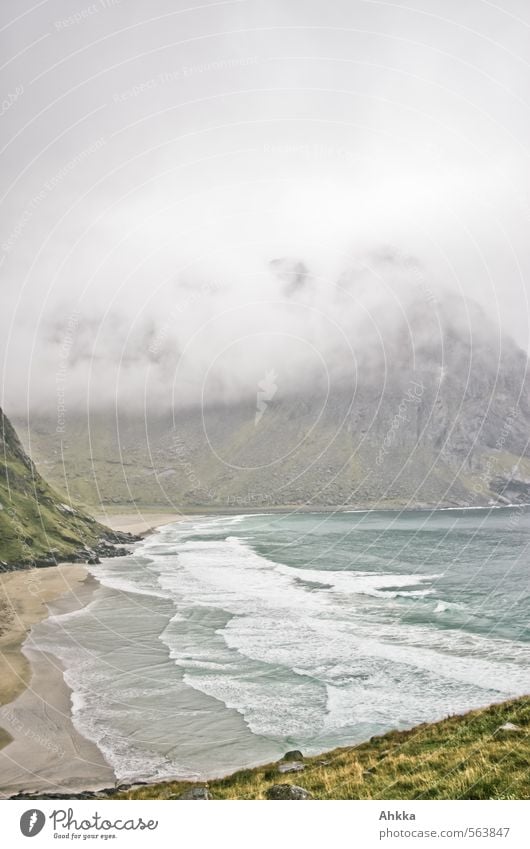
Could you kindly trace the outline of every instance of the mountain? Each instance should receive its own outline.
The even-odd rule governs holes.
[[[31,446],[40,469],[59,490],[67,480],[70,496],[87,504],[160,506],[199,511],[235,510],[289,507],[324,508],[472,506],[530,503],[530,396],[529,361],[524,351],[495,325],[475,303],[450,292],[435,298],[421,288],[393,307],[381,302],[373,305],[365,320],[361,313],[348,338],[352,356],[343,350],[327,352],[326,369],[320,373],[299,367],[294,372],[277,351],[256,363],[255,383],[235,396],[218,392],[201,406],[179,406],[164,412],[158,408],[91,411],[88,417],[70,410],[65,434],[57,434],[53,419],[32,410],[30,425],[20,419],[19,430]],[[291,277],[297,284],[288,286],[289,268],[282,262],[278,268],[292,298],[312,296],[305,267],[295,263]],[[343,279],[335,297],[356,297],[355,285],[370,293],[366,281]]]
[[[115,533],[97,522],[85,512],[67,503],[45,482],[24,450],[15,430],[4,413],[0,409],[0,571],[19,566],[47,566],[66,559],[86,562],[97,558],[98,554],[112,556],[125,550],[116,548],[116,543],[132,541],[129,535]]]

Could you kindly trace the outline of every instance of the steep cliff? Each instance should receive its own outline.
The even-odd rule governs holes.
[[[94,559],[100,554],[109,555],[118,552],[114,545],[131,539],[128,535],[118,534],[100,524],[83,511],[65,502],[43,479],[22,446],[15,430],[4,413],[0,409],[0,570],[22,566],[43,566],[67,559],[83,561]]]

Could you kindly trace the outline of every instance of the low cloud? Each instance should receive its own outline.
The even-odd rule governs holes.
[[[402,7],[317,0],[212,4],[199,9],[169,10],[163,0],[107,4],[97,14],[73,13],[67,0],[53,0],[12,21],[6,5],[1,36],[9,56],[20,57],[6,66],[3,108],[5,191],[2,199],[0,349],[2,360],[2,403],[10,413],[30,407],[54,411],[59,393],[66,409],[120,405],[135,409],[229,403],[253,397],[265,373],[278,374],[278,395],[344,382],[379,380],[386,368],[413,361],[415,350],[442,367],[442,338],[448,327],[498,356],[501,329],[528,351],[529,210],[526,144],[530,127],[524,97],[530,81],[519,24],[509,13],[474,0],[462,6],[434,2],[428,13]]]

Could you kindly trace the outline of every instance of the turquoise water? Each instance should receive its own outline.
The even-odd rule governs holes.
[[[35,630],[35,640],[62,660],[73,695],[73,718],[78,730],[98,745],[120,778],[207,777],[273,759],[294,746],[310,753],[363,740],[392,728],[405,728],[530,691],[529,570],[530,510],[517,508],[496,510],[389,512],[201,517],[167,526],[141,543],[133,555],[90,568],[101,584],[88,608],[44,621]]]

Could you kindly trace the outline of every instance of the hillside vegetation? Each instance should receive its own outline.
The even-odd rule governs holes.
[[[26,565],[46,565],[65,559],[86,560],[93,556],[110,542],[122,541],[121,536],[113,533],[82,511],[68,504],[45,482],[24,450],[14,429],[4,413],[0,409],[0,569]]]

